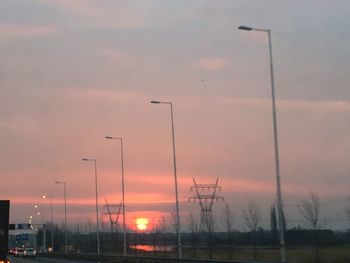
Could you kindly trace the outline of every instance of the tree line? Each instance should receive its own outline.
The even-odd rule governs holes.
[[[200,226],[199,220],[190,212],[187,219],[182,221],[187,225],[188,231],[182,234],[182,242],[188,256],[195,257],[203,257],[204,250],[207,258],[213,258],[213,250],[220,248],[226,251],[227,258],[232,259],[242,246],[250,246],[252,250],[252,259],[257,260],[261,247],[268,246],[278,248],[279,240],[278,218],[275,205],[270,208],[270,229],[261,228],[263,218],[261,208],[252,200],[242,212],[242,217],[247,230],[239,230],[234,227],[236,216],[228,204],[224,205],[219,225],[225,226],[225,231],[216,232],[216,223],[214,219],[208,220],[205,226]],[[302,200],[298,206],[299,215],[304,221],[304,225],[287,228],[284,212],[282,217],[287,246],[314,246],[314,256],[315,262],[320,262],[320,247],[343,244],[350,244],[350,230],[338,232],[320,228],[321,203],[319,197],[311,193],[308,198]],[[170,247],[176,245],[175,222],[173,212],[168,221],[164,216],[147,232],[142,233],[128,229],[127,234],[128,254],[146,253],[137,249],[138,245],[147,245],[152,254],[159,256],[172,254],[166,247]],[[96,253],[96,242],[95,223],[89,221],[70,225],[68,233],[69,251],[76,253]],[[106,223],[101,223],[100,241],[102,253],[122,253],[122,234],[119,226],[113,229]],[[54,250],[58,252],[64,252],[65,236],[63,225],[53,225],[47,224],[46,231],[47,245],[51,244],[51,230],[54,234]],[[41,230],[39,230],[37,237],[37,244],[42,247]],[[350,223],[350,197],[349,205],[345,212]]]

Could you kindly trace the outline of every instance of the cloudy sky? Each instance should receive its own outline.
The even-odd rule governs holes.
[[[0,199],[11,199],[11,222],[26,222],[34,210],[33,205],[38,204],[47,219],[49,211],[48,202],[40,198],[43,192],[53,196],[54,216],[57,222],[63,221],[63,189],[53,181],[67,182],[68,221],[94,220],[94,163],[81,162],[82,157],[97,158],[100,209],[102,213],[105,198],[110,203],[119,203],[121,198],[120,145],[118,141],[104,140],[105,135],[124,137],[125,179],[127,219],[130,228],[137,217],[148,217],[154,223],[163,215],[168,216],[174,206],[174,194],[170,112],[169,106],[149,104],[151,99],[173,101],[181,219],[185,222],[189,211],[199,211],[198,204],[188,203],[193,176],[200,183],[213,183],[218,176],[222,195],[235,213],[237,228],[241,228],[242,211],[250,201],[256,201],[264,212],[263,225],[269,226],[269,209],[276,196],[267,37],[265,33],[237,31],[240,24],[271,29],[275,72],[282,190],[289,227],[302,224],[297,205],[312,192],[320,196],[323,227],[347,228],[345,209],[349,205],[350,107],[349,72],[350,65],[349,0],[282,1],[278,0],[182,0],[104,1],[79,0],[2,0],[0,11],[0,143]],[[221,219],[223,202],[215,205],[216,218]]]

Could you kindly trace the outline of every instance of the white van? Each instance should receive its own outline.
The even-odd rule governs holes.
[[[25,247],[23,256],[26,257],[31,257],[35,258],[36,254],[36,251],[32,248],[26,248]]]

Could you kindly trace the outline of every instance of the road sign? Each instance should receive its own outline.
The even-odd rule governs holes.
[[[19,230],[28,229],[32,229],[32,225],[30,224],[9,224],[9,230],[16,230],[21,229]]]
[[[16,237],[16,241],[23,241],[21,240],[26,241],[29,239],[29,234],[24,233],[22,234],[17,234]]]

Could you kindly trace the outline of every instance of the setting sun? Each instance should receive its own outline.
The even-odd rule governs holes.
[[[149,223],[149,219],[147,218],[137,218],[136,221],[136,226],[138,230],[146,230]]]

